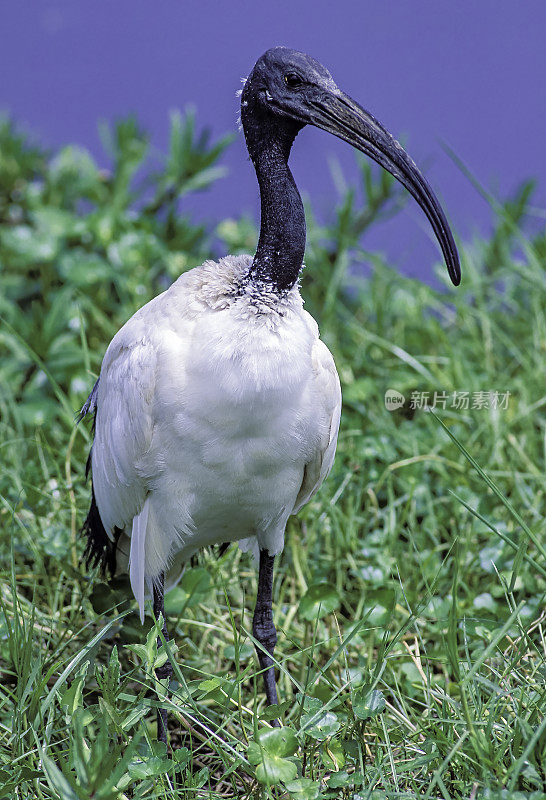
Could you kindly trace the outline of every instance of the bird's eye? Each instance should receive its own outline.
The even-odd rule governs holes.
[[[286,84],[288,88],[293,89],[301,86],[303,82],[300,76],[295,73],[287,73],[284,77]]]

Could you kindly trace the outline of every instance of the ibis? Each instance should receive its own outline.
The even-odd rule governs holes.
[[[259,57],[241,91],[241,124],[260,190],[261,224],[255,255],[228,255],[216,262],[209,261],[181,275],[170,288],[137,311],[113,338],[105,354],[98,379],[81,413],[95,413],[94,436],[90,457],[92,478],[91,505],[85,524],[87,565],[101,565],[113,574],[126,570],[144,622],[145,597],[151,594],[154,617],[164,616],[164,591],[178,579],[186,563],[200,547],[236,541],[258,559],[258,587],[252,629],[268,704],[278,703],[273,658],[277,637],[272,614],[273,560],[282,551],[288,518],[308,502],[327,476],[334,460],[341,409],[340,383],[332,355],[319,337],[317,322],[304,310],[299,284],[307,238],[303,204],[287,162],[296,136],[307,124],[321,128],[360,150],[397,178],[421,206],[436,234],[452,283],[461,281],[458,254],[446,217],[432,189],[402,147],[376,119],[336,85],[329,71],[312,57],[285,47],[274,47]],[[158,738],[167,741],[167,714],[158,710]],[[173,675],[169,661],[155,672],[162,679]]]

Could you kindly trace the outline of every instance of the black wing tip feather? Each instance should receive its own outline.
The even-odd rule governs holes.
[[[85,417],[89,413],[95,412],[97,405],[97,396],[99,381],[101,379],[97,379],[89,395],[77,416],[76,417],[76,423],[79,424]]]
[[[82,528],[82,532],[87,538],[84,554],[84,561],[87,569],[99,567],[102,574],[114,576],[116,569],[116,559],[117,543],[122,530],[116,528],[114,542],[109,538],[102,522],[96,501],[93,488],[92,489],[91,505],[85,521]]]
[[[109,575],[114,577],[116,569],[116,557],[117,545],[121,530],[114,528],[114,540],[110,539],[104,527],[95,498],[93,483],[91,489],[91,504],[86,518],[82,527],[82,533],[86,538],[86,543],[83,558],[87,569],[99,567],[103,576]],[[98,378],[92,390],[77,417],[77,423],[81,422],[87,414],[96,412],[99,380]],[[91,450],[86,465],[85,475],[87,479],[91,466]]]

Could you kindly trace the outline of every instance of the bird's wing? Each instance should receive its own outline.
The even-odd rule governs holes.
[[[313,457],[305,466],[302,483],[292,513],[297,513],[310,499],[320,487],[332,467],[336,449],[342,403],[340,382],[333,358],[329,350],[321,340],[317,339],[312,352],[316,402],[317,402],[317,417],[323,420],[323,427],[318,446]]]
[[[129,562],[131,586],[139,605],[141,620],[144,620],[145,547],[149,510],[148,489],[149,477],[143,468],[143,462],[152,442],[153,428],[153,405],[157,360],[157,348],[147,336],[138,317],[130,320],[112,340],[102,364],[96,400],[95,434],[91,457],[93,489],[102,522],[108,536],[112,538],[116,528],[124,530],[131,538]]]
[[[114,338],[107,351],[102,365],[96,401],[96,421],[91,463],[94,490],[101,518],[105,529],[109,536],[113,535],[114,528],[130,529],[134,518],[142,511],[147,492],[147,483],[139,467],[151,443],[153,428],[153,402],[157,356],[157,351],[152,342],[144,336],[135,336],[134,325],[124,327]]]

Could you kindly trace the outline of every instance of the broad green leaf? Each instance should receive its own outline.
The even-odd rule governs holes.
[[[287,758],[295,753],[298,746],[298,742],[295,733],[290,727],[268,729],[258,734],[258,740],[250,743],[247,749],[247,756],[250,763],[256,765],[256,778],[261,783],[272,785],[276,785],[281,781],[291,781],[297,776],[297,767],[295,763]]]
[[[198,688],[205,693],[209,693],[221,688],[225,688],[230,685],[228,681],[224,678],[220,677],[215,677],[203,680],[198,684]]]
[[[257,765],[256,772],[256,779],[261,783],[271,785],[276,785],[281,781],[285,782],[294,779],[297,774],[297,767],[295,763],[287,759],[275,755],[271,755],[266,752],[260,753],[259,746],[255,743],[250,743],[247,753],[250,762]]]
[[[268,721],[272,720],[277,719],[281,716],[293,706],[293,702],[289,700],[278,704],[274,704],[267,706],[264,710],[260,715],[260,719]]]
[[[342,788],[356,785],[359,786],[362,784],[362,775],[358,772],[354,772],[350,774],[346,771],[341,771],[332,774],[328,780],[328,786],[331,788]]]
[[[121,726],[123,730],[129,730],[137,724],[143,716],[150,712],[148,706],[141,706],[131,709],[128,715],[124,718]]]
[[[285,757],[293,755],[296,751],[298,747],[298,741],[295,733],[293,729],[289,727],[281,727],[279,728],[270,728],[263,730],[258,733],[257,742],[262,748],[270,754]]]
[[[181,747],[174,750],[173,755],[173,759],[176,763],[176,765],[180,768],[184,767],[189,764],[192,758],[192,754],[190,750],[186,747]]]
[[[135,654],[142,664],[146,665],[149,661],[149,654],[146,645],[142,644],[130,644],[125,647],[135,653]]]
[[[182,613],[186,607],[192,607],[203,601],[209,594],[211,590],[211,578],[209,573],[204,568],[196,567],[185,571],[178,585],[165,595],[165,612],[167,616],[176,616]]]
[[[324,617],[340,606],[340,599],[336,588],[327,582],[322,582],[311,585],[300,601],[299,608],[299,615],[304,619],[309,621]]]
[[[165,594],[164,604],[165,614],[168,617],[172,617],[177,616],[184,611],[188,601],[188,595],[180,585],[178,585]]]
[[[322,741],[335,734],[339,728],[340,724],[335,713],[329,711],[323,712],[319,711],[308,714],[302,716],[301,721],[301,728],[306,734],[319,741]]]
[[[353,704],[353,709],[355,716],[362,720],[370,719],[380,714],[384,709],[386,704],[385,699],[381,691],[376,689],[368,690],[364,688],[356,691],[354,695]]]
[[[291,781],[285,782],[285,787],[292,797],[296,800],[316,800],[320,795],[320,781],[316,781],[306,778],[301,778]]]
[[[345,753],[341,742],[336,738],[324,744],[322,750],[322,761],[325,766],[330,769],[338,770],[342,769],[345,764]]]
[[[129,764],[129,773],[132,778],[141,780],[146,778],[153,777],[164,774],[170,770],[173,765],[171,759],[163,758],[157,756],[153,756],[144,761],[139,761]]]
[[[199,567],[189,569],[185,570],[180,582],[180,586],[190,598],[201,599],[200,596],[207,595],[211,589],[211,579],[210,575],[206,569]]]
[[[304,695],[299,691],[296,695],[297,702],[301,705],[303,704],[303,712],[307,714],[313,712],[320,712],[324,704],[324,703],[321,699],[308,694]]]
[[[60,705],[65,709],[67,716],[72,716],[75,712],[76,708],[83,706],[83,689],[90,661],[86,661],[80,668],[70,686],[61,694]]]

